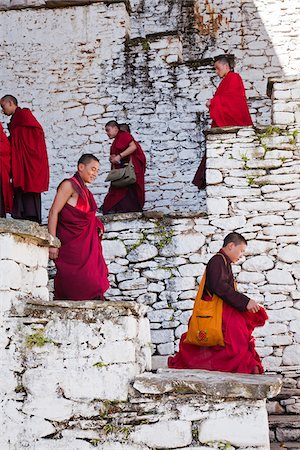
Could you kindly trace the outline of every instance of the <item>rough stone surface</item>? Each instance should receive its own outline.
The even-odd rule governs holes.
[[[232,398],[261,399],[268,397],[273,397],[280,392],[281,384],[280,378],[265,375],[258,378],[252,376],[239,374],[230,374],[219,372],[213,372],[202,370],[193,370],[192,372],[187,370],[161,369],[158,374],[149,374],[137,376],[133,385],[135,389],[144,394],[162,394],[169,393],[194,394],[205,395],[212,398],[217,399],[224,397]]]

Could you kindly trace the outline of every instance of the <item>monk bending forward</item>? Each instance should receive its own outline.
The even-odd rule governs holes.
[[[97,205],[92,194],[85,184],[94,181],[99,171],[99,160],[91,154],[83,154],[78,162],[78,170],[72,178],[65,180],[59,185],[57,193],[49,213],[48,228],[50,234],[59,238],[62,245],[60,249],[50,247],[49,252],[49,258],[55,260],[57,271],[54,282],[54,299],[85,300],[92,300],[103,299],[103,295],[109,287],[107,267],[102,254],[101,238],[105,228],[102,223],[96,216]]]
[[[255,327],[264,325],[267,315],[263,307],[253,300],[235,290],[235,284],[231,264],[238,261],[245,251],[247,243],[243,236],[234,232],[226,236],[223,247],[209,262],[206,269],[206,279],[202,299],[210,301],[214,294],[223,299],[222,322],[222,329],[224,341],[224,346],[218,345],[209,347],[194,345],[186,342],[187,332],[181,337],[179,351],[175,356],[169,358],[168,364],[169,368],[184,369],[202,369],[214,371],[263,374],[263,367],[255,348],[255,343],[252,334]]]

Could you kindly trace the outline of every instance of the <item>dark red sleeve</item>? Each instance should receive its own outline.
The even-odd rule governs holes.
[[[220,297],[224,301],[233,307],[240,311],[247,311],[247,305],[250,299],[245,295],[236,291],[234,288],[234,281],[231,269],[228,262],[225,266],[225,261],[221,255],[215,255],[209,262],[207,266],[206,273],[206,284],[205,288],[212,294],[215,294]]]
[[[133,138],[130,133],[123,131],[125,132],[121,132],[119,142],[119,146],[124,148],[122,149],[125,150],[134,139]]]

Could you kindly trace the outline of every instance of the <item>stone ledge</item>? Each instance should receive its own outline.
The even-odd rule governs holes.
[[[237,133],[239,130],[244,129],[255,129],[255,127],[251,126],[246,127],[234,126],[230,126],[226,127],[219,127],[211,128],[207,130],[203,131],[205,136],[209,135],[222,134]]]
[[[139,219],[145,219],[164,220],[200,218],[202,217],[206,218],[207,214],[204,212],[175,212],[165,213],[158,211],[142,211],[144,212],[121,213],[104,215],[97,215],[103,223],[107,223],[119,221],[133,221]]]
[[[25,317],[29,316],[35,319],[46,318],[50,319],[53,314],[59,313],[62,318],[66,318],[73,320],[78,318],[85,319],[88,321],[94,321],[93,312],[97,310],[97,316],[101,315],[102,318],[108,319],[132,315],[136,317],[144,317],[147,312],[147,306],[129,301],[115,301],[111,302],[107,301],[71,301],[67,300],[63,301],[47,301],[27,299],[20,299],[25,302],[23,310],[19,310],[18,305],[14,304],[16,308],[11,312],[11,316]]]
[[[14,10],[27,9],[35,9],[46,8],[51,9],[67,7],[86,6],[91,5],[97,3],[102,3],[108,5],[121,3],[125,4],[127,11],[130,12],[130,4],[129,0],[0,0],[0,11]]]
[[[0,218],[0,234],[8,234],[25,239],[26,242],[35,244],[39,246],[47,247],[51,246],[59,248],[61,244],[58,238],[55,238],[49,234],[47,229],[45,226],[41,226],[37,223],[25,220],[9,219],[4,219]]]
[[[267,94],[270,98],[271,97],[274,84],[277,83],[286,83],[298,81],[300,82],[300,76],[298,75],[290,75],[292,76],[282,77],[272,77],[268,78],[267,87]]]
[[[157,374],[150,373],[137,376],[133,385],[136,390],[143,394],[157,395],[170,394],[177,394],[188,395],[192,394],[203,395],[214,399],[241,398],[256,400],[275,397],[280,391],[282,382],[279,377],[267,375],[253,375],[216,372],[201,370],[190,370],[160,369]]]

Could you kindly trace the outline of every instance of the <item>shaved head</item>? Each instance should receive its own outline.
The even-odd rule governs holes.
[[[18,106],[18,103],[17,98],[9,94],[6,94],[8,95],[4,95],[1,99],[0,102],[2,110],[5,115],[10,116],[14,114]]]
[[[4,102],[10,101],[11,102],[15,105],[18,106],[18,103],[17,98],[9,94],[4,95],[1,99],[1,103]]]

